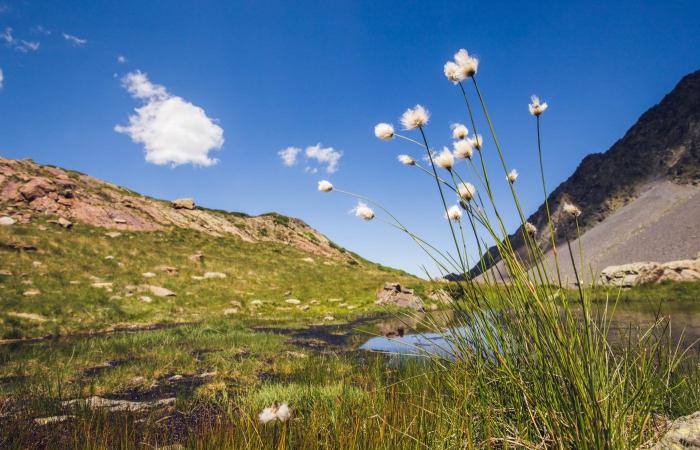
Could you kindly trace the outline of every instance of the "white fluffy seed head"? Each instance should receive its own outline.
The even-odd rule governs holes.
[[[563,211],[567,214],[577,217],[581,215],[581,211],[578,207],[571,203],[567,202],[565,202],[563,206]]]
[[[269,408],[264,408],[262,412],[258,415],[259,419],[259,421],[263,424],[276,420],[276,415],[272,407],[267,407]]]
[[[537,229],[532,223],[528,222],[526,222],[525,225],[525,230],[528,234],[533,235],[534,235],[537,233]]]
[[[326,180],[323,180],[318,182],[318,190],[322,192],[329,192],[333,190],[333,186],[330,182]]]
[[[364,220],[369,221],[371,220],[376,216],[373,210],[363,202],[358,202],[358,204],[353,208],[352,212],[358,217]]]
[[[429,113],[424,107],[420,105],[416,105],[414,108],[406,110],[401,117],[400,121],[406,130],[418,128],[428,123],[429,117]]]
[[[447,170],[451,170],[454,165],[454,157],[449,149],[443,146],[443,149],[438,155],[434,157],[434,162],[440,167]]]
[[[462,212],[459,206],[458,205],[454,205],[447,210],[445,217],[450,220],[457,221],[461,220],[462,216]]]
[[[476,74],[478,67],[479,62],[478,58],[469,55],[469,53],[465,49],[461,49],[454,55],[454,59],[459,68],[460,76],[467,78],[472,76]]]
[[[514,183],[517,179],[519,174],[518,173],[516,169],[512,169],[507,175],[507,179],[510,183]]]
[[[291,415],[291,412],[289,408],[287,403],[282,403],[279,407],[277,411],[277,419],[283,422],[289,419]]]
[[[476,189],[474,185],[467,182],[463,182],[457,185],[459,195],[463,200],[470,201],[475,197],[476,193]]]
[[[483,145],[483,140],[482,135],[478,134],[472,138],[469,139],[473,147],[477,149],[477,150],[481,150]]]
[[[473,154],[473,143],[469,140],[460,140],[454,142],[453,146],[454,152],[454,157],[462,159],[470,159]]]
[[[376,137],[382,140],[390,140],[394,137],[395,133],[394,128],[391,124],[385,123],[380,123],[375,126],[374,131]]]
[[[444,66],[444,73],[448,80],[456,84],[465,79],[460,68],[458,64],[453,61],[448,61]]]
[[[403,155],[398,155],[397,159],[403,164],[408,166],[412,166],[416,164],[416,163],[415,159],[408,155],[401,154]]]
[[[278,420],[283,422],[289,419],[291,415],[291,412],[289,408],[287,402],[279,405],[275,401],[272,406],[263,409],[263,411],[258,415],[260,423],[265,424],[269,422]]]
[[[467,127],[461,124],[457,123],[451,125],[453,138],[458,140],[465,139],[468,134],[468,130]]]
[[[541,102],[540,98],[535,95],[531,95],[531,103],[528,105],[529,107],[530,114],[537,117],[541,115],[548,107],[548,104],[545,102]]]

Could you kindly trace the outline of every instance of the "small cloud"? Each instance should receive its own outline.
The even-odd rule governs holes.
[[[15,49],[23,53],[26,53],[30,51],[36,51],[40,48],[40,43],[38,42],[21,40],[16,46]]]
[[[69,42],[74,46],[77,47],[81,47],[85,45],[88,42],[87,39],[83,39],[73,35],[64,32],[62,35],[65,40]]]
[[[0,13],[3,13],[9,10],[9,6],[3,3],[0,3]]]
[[[50,35],[53,33],[52,32],[41,25],[39,25],[32,28],[32,31],[38,34],[46,35]]]
[[[307,173],[314,174],[318,173],[318,168],[306,166],[304,170]]]
[[[12,45],[15,41],[15,40],[13,36],[13,30],[11,27],[7,27],[1,34],[0,32],[0,38],[6,42],[6,43]]]
[[[0,67],[0,89],[2,89],[4,84],[4,73],[2,69]]]
[[[289,147],[279,151],[278,154],[282,160],[284,165],[290,167],[296,164],[298,158],[298,154],[302,151],[301,148],[295,147]]]
[[[123,64],[127,62],[127,58],[126,57],[122,55],[118,55],[117,57],[117,61],[119,64]]]
[[[23,53],[26,53],[30,51],[36,51],[40,48],[40,43],[32,41],[20,40],[16,39],[13,34],[13,29],[10,27],[6,27],[4,31],[0,35],[0,39],[5,41],[6,45],[14,48],[14,49]]]
[[[318,164],[327,166],[325,169],[327,173],[335,173],[338,169],[338,165],[342,156],[342,152],[330,147],[322,148],[320,142],[319,144],[312,146],[306,148],[305,155],[308,159],[316,160]]]
[[[127,134],[134,142],[144,144],[146,161],[158,165],[172,165],[191,164],[199,166],[212,166],[219,161],[209,156],[209,151],[221,149],[224,143],[223,129],[207,116],[205,110],[177,96],[170,94],[164,86],[151,83],[146,74],[135,70],[122,78],[122,84],[132,97],[143,101],[144,105],[135,109],[135,114],[129,116],[129,126],[115,125],[114,130],[119,133]]]

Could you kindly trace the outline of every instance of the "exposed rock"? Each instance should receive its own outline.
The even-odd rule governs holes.
[[[239,308],[243,307],[242,306],[241,302],[236,300],[232,300],[231,302],[230,300],[230,304],[235,307]]]
[[[37,289],[30,289],[23,292],[24,297],[25,296],[36,296],[41,294],[41,291]]]
[[[143,275],[141,276],[148,278],[155,277],[156,275],[155,273],[151,272],[145,272],[141,274]]]
[[[120,412],[125,411],[138,412],[158,407],[174,405],[176,398],[168,398],[145,402],[138,402],[123,400],[113,400],[95,396],[84,399],[75,399],[61,402],[63,407],[68,407],[73,406],[94,409],[106,409],[111,412]]]
[[[184,198],[180,199],[177,199],[172,202],[173,207],[176,209],[183,209],[194,210],[196,206],[194,200],[190,198]]]
[[[336,319],[332,316],[326,316],[322,319],[325,321],[333,321]]]
[[[297,299],[292,299],[294,298],[285,300],[286,303],[294,305],[297,305],[301,304],[301,301]]]
[[[178,269],[176,267],[170,266],[161,265],[156,268],[156,270],[164,272],[170,275],[174,275],[178,273]]]
[[[700,450],[700,411],[688,416],[682,417],[674,421],[667,432],[661,439],[651,450]]]
[[[600,278],[600,284],[627,288],[638,285],[650,283],[660,283],[665,281],[682,282],[687,282],[700,281],[700,258],[675,261],[665,263],[649,262],[640,262],[622,265],[606,267],[601,273]]]
[[[0,217],[0,226],[8,226],[13,225],[17,222],[14,219],[8,216],[2,216],[4,217]]]
[[[223,310],[223,314],[225,315],[229,315],[236,314],[239,312],[238,308],[227,308]]]
[[[149,285],[143,286],[154,295],[160,297],[166,297],[177,296],[175,295],[177,294],[170,290],[163,287],[151,285]]]
[[[92,287],[101,288],[105,289],[112,288],[113,284],[112,282],[95,282],[91,284]]]
[[[151,297],[143,295],[145,296],[139,296],[139,300],[145,303],[151,303],[153,301]]]
[[[16,317],[34,321],[41,322],[45,322],[49,319],[41,315],[33,313],[17,312],[9,312],[8,315]]]
[[[416,296],[412,289],[403,288],[399,283],[385,283],[382,289],[378,290],[376,304],[378,305],[395,306],[413,309],[421,312],[424,308],[423,302],[420,297]]]
[[[40,177],[36,177],[24,184],[19,190],[19,192],[26,201],[30,202],[36,199],[46,196],[48,193],[56,191],[56,187],[51,181],[46,178]]]
[[[266,214],[255,216],[197,208],[192,199],[180,199],[175,202],[167,202],[143,196],[90,176],[38,164],[30,160],[14,160],[0,157],[0,217],[10,216],[19,223],[27,222],[36,215],[63,217],[70,222],[120,230],[139,231],[167,230],[172,228],[189,229],[215,236],[234,236],[246,242],[279,242],[315,256],[330,260],[347,261],[356,259],[348,252],[342,251],[327,239],[300,220],[275,214]],[[189,259],[196,262],[202,262],[204,256],[199,252]]]
[[[49,223],[55,224],[67,229],[68,229],[72,228],[73,224],[72,222],[62,217],[58,217],[60,218],[56,220],[49,220]]]
[[[453,301],[452,297],[446,290],[442,289],[436,289],[429,292],[427,295],[428,298],[439,303],[449,303]]]
[[[204,258],[204,255],[200,252],[198,252],[194,254],[189,256],[188,258],[190,261],[197,262],[203,262]]]
[[[203,277],[208,279],[211,278],[225,278],[228,276],[224,273],[218,272],[207,272],[205,273],[204,273]]]
[[[105,236],[112,238],[116,238],[121,236],[123,234],[119,232],[108,232],[104,234],[106,235]]]

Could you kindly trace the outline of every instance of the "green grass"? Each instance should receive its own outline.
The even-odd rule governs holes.
[[[0,339],[27,338],[101,330],[116,326],[152,323],[195,322],[222,315],[228,309],[237,308],[236,317],[253,317],[262,320],[317,322],[330,315],[339,320],[374,310],[375,291],[386,281],[398,281],[418,288],[423,282],[402,272],[385,268],[361,259],[354,262],[332,259],[302,252],[292,247],[272,242],[247,243],[235,237],[216,237],[190,230],[177,229],[155,232],[124,232],[114,239],[104,235],[108,230],[77,224],[69,231],[53,225],[37,223],[0,228],[0,270],[12,272],[12,276],[0,275]],[[162,286],[176,293],[176,297],[159,297],[137,288],[144,285]],[[14,251],[8,247],[14,242],[37,247],[36,251]],[[222,272],[227,278],[192,279],[207,272]],[[187,257],[200,250],[205,256],[203,263],[193,262]],[[300,300],[307,310],[284,302],[291,298]],[[40,321],[23,318],[15,313],[38,314]],[[178,273],[171,275],[161,270],[160,266],[176,267]],[[110,282],[113,286],[106,288],[92,286],[96,282]],[[22,294],[33,289],[40,291],[40,295],[28,296]],[[156,273],[152,279],[141,275],[147,272]],[[144,303],[142,296],[149,296],[153,302]]]

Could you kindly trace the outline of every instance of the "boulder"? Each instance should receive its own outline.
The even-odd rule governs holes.
[[[13,225],[17,222],[14,219],[8,216],[3,216],[5,217],[0,217],[0,226],[8,226]]]
[[[173,201],[172,202],[172,206],[176,209],[183,209],[194,210],[196,206],[194,200],[190,198],[183,198],[181,199],[177,199]]]
[[[615,266],[606,267],[601,273],[600,278],[600,284],[627,288],[638,285],[650,283],[659,283],[668,281],[677,282],[687,282],[700,281],[700,258],[692,259],[680,260],[663,263],[651,262],[639,262]]]
[[[405,308],[409,308],[418,311],[424,311],[424,305],[422,299],[414,294],[412,289],[403,288],[399,283],[385,283],[382,289],[378,290],[376,303],[376,305],[395,306]]]
[[[60,217],[56,220],[50,220],[49,222],[53,224],[58,225],[64,228],[68,229],[72,228],[73,224],[72,222],[62,217]]]
[[[160,297],[166,297],[177,296],[174,292],[163,287],[151,285],[149,285],[145,286],[145,288],[154,295]]]
[[[673,450],[677,449],[696,450],[700,450],[700,410],[690,415],[678,419],[673,422],[668,430],[656,445],[651,450]]]
[[[38,198],[46,196],[49,192],[56,192],[56,186],[48,179],[41,177],[35,177],[30,180],[19,189],[19,192],[26,201],[30,202]]]

